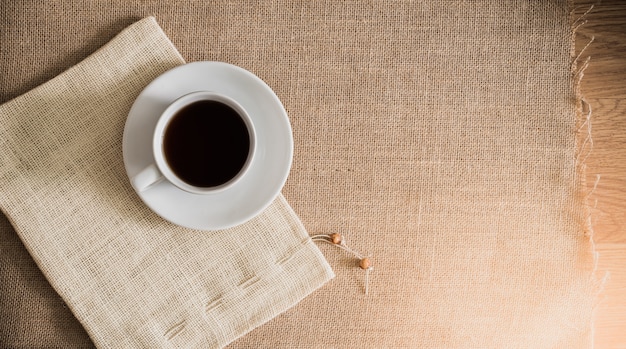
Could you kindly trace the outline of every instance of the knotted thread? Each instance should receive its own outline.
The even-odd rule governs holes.
[[[347,252],[359,259],[359,267],[365,271],[365,286],[364,290],[366,295],[368,295],[369,289],[369,274],[373,269],[370,258],[363,255],[347,246],[345,240],[341,234],[337,233],[333,233],[331,234],[323,234],[315,235],[311,236],[311,240],[324,242],[332,245],[342,249]]]

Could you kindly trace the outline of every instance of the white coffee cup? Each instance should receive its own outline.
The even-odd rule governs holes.
[[[185,95],[177,99],[168,106],[160,116],[153,133],[152,146],[154,162],[146,167],[131,179],[132,186],[139,192],[148,190],[155,184],[163,180],[167,180],[176,187],[191,193],[203,195],[222,191],[236,184],[245,174],[253,160],[256,147],[256,138],[254,125],[248,113],[237,101],[225,95],[210,91],[197,91]]]

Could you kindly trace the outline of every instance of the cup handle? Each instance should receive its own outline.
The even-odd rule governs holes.
[[[142,192],[158,182],[163,178],[163,174],[159,170],[154,162],[148,166],[141,171],[131,179],[131,183],[134,189],[138,192]]]

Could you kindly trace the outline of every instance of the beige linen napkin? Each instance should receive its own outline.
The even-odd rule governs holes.
[[[91,56],[50,81],[0,107],[0,205],[36,262],[55,289],[62,297],[99,347],[131,348],[182,347],[220,348],[291,307],[333,277],[333,272],[284,198],[280,196],[260,215],[243,225],[227,230],[211,232],[195,231],[170,224],[149,210],[131,188],[124,169],[121,147],[122,131],[130,106],[141,90],[154,78],[184,61],[152,17],[132,25]]]

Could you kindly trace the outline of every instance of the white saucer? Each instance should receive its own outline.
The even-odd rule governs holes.
[[[163,74],[150,83],[137,98],[130,110],[123,134],[123,159],[129,179],[133,177],[154,161],[151,148],[153,131],[160,115],[168,105],[179,97],[188,93],[201,90],[219,92],[236,100],[249,114],[257,133],[257,147],[254,159],[245,175],[232,187],[214,194],[201,195],[188,193],[163,180],[144,191],[137,193],[147,206],[163,218],[177,225],[200,230],[219,230],[239,225],[256,216],[272,202],[280,192],[289,174],[293,153],[293,141],[291,128],[287,114],[280,100],[267,84],[247,70],[223,62],[194,62],[177,67]]]

